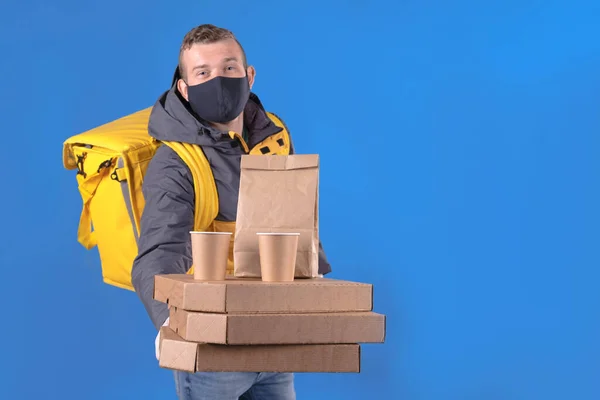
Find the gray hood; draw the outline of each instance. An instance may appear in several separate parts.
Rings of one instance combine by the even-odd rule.
[[[232,141],[227,132],[222,132],[212,127],[205,121],[195,115],[188,102],[181,96],[174,83],[171,88],[162,95],[155,104],[151,113],[148,128],[150,136],[162,141],[173,141],[200,145],[204,147],[214,147],[225,153],[230,153],[232,149]],[[244,111],[244,124],[249,133],[249,147],[251,148],[268,137],[281,130],[268,117],[259,99],[255,94],[251,93]],[[239,150],[234,150],[233,153],[239,153]]]

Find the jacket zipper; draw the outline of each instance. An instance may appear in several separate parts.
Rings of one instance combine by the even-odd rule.
[[[246,142],[241,135],[240,135],[233,131],[229,131],[229,135],[233,140],[237,139],[240,143],[242,146],[243,150],[245,154],[249,154],[250,150],[247,143]]]

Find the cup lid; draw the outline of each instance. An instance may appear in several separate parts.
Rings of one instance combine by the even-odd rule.
[[[193,231],[188,232],[191,234],[197,234],[216,235],[230,235],[233,233],[229,232],[215,232]]]
[[[300,235],[300,233],[290,232],[260,232],[256,234],[259,235],[264,235],[283,236],[296,236]]]

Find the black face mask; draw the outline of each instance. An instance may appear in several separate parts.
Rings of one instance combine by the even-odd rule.
[[[237,118],[244,109],[249,98],[250,90],[247,76],[239,78],[235,78],[218,76],[206,82],[192,86],[188,86],[188,97],[191,108],[199,117],[210,122],[221,123],[227,123]]]

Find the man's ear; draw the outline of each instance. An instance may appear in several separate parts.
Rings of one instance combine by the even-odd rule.
[[[177,88],[180,93],[184,98],[187,101],[189,101],[188,94],[188,88],[187,84],[182,80],[184,79],[179,79],[177,82]]]
[[[248,66],[247,69],[247,75],[250,88],[251,90],[254,83],[256,72],[255,68],[252,66]]]

